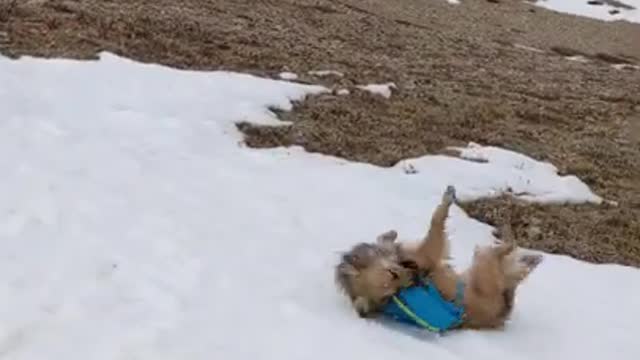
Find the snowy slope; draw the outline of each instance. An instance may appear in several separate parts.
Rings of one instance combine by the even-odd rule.
[[[537,0],[536,5],[552,10],[576,15],[589,17],[602,20],[609,21],[623,20],[636,23],[640,23],[640,0],[614,0],[610,2],[606,0],[600,0],[598,5],[589,4],[589,0]]]
[[[457,332],[441,338],[417,337],[357,318],[333,285],[332,268],[341,250],[395,227],[405,239],[420,236],[446,184],[455,184],[463,198],[491,195],[508,187],[537,201],[601,201],[577,178],[556,176],[554,167],[500,149],[476,147],[463,150],[465,157],[488,160],[483,163],[438,156],[409,160],[418,173],[406,174],[406,163],[387,169],[304,152],[300,149],[255,150],[241,147],[233,121],[276,122],[266,108],[270,105],[290,110],[290,101],[324,89],[224,72],[204,73],[179,71],[102,54],[100,62],[84,62],[25,58],[16,61],[0,58],[0,315],[0,359],[22,360],[207,359],[370,359],[564,359],[568,357],[634,359],[640,354],[634,337],[640,291],[630,285],[640,281],[639,271],[619,266],[595,266],[558,256],[549,256],[522,289],[513,322],[505,332]],[[466,265],[474,244],[491,242],[490,227],[472,220],[456,207],[448,224],[457,265]]]

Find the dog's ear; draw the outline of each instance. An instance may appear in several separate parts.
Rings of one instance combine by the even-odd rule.
[[[349,276],[354,277],[358,275],[359,271],[356,266],[357,260],[353,255],[349,254],[344,254],[342,260],[342,262],[338,265],[337,270],[338,273],[344,276]]]
[[[343,261],[336,266],[335,270],[334,279],[339,288],[343,290],[353,300],[354,293],[353,284],[353,280],[359,277],[359,272],[357,268],[351,264]]]
[[[376,238],[376,242],[381,245],[389,245],[395,242],[398,236],[398,232],[394,230],[390,230],[380,235]]]

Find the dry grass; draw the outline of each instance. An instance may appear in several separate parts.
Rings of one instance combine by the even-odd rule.
[[[578,175],[602,196],[619,202],[619,207],[514,205],[502,199],[466,204],[471,215],[495,223],[508,212],[523,245],[593,261],[640,266],[640,70],[613,70],[611,63],[640,64],[640,26],[621,23],[604,23],[550,12],[515,1],[466,1],[463,6],[450,6],[443,0],[408,0],[401,3],[382,0],[275,0],[258,1],[188,0],[32,0],[16,1],[0,0],[0,51],[10,56],[28,55],[94,58],[99,51],[106,50],[145,61],[156,62],[182,68],[209,69],[235,69],[269,75],[287,69],[304,75],[301,80],[321,82],[331,87],[352,89],[351,96],[321,96],[301,104],[294,113],[282,114],[295,124],[290,127],[267,128],[240,124],[250,146],[263,147],[298,144],[312,151],[388,166],[402,159],[441,151],[443,147],[470,141],[501,146],[554,162],[563,172]],[[393,81],[399,88],[389,100],[354,90],[356,84]],[[346,74],[344,78],[313,78],[304,73],[320,69],[340,70]],[[568,61],[565,56],[579,54],[591,60],[587,63]],[[528,51],[513,44],[537,47],[544,52]]]
[[[637,237],[640,232],[640,224],[628,208],[605,205],[601,207],[589,205],[553,206],[544,206],[514,201],[510,198],[502,197],[496,199],[463,205],[466,211],[472,216],[484,222],[494,225],[499,225],[506,219],[511,222],[519,245],[555,254],[564,254],[595,263],[615,263],[637,267],[640,256],[640,242]]]

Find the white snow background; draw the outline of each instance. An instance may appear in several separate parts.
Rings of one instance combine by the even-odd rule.
[[[342,250],[394,227],[404,239],[421,237],[447,183],[457,186],[461,199],[493,195],[509,187],[535,201],[601,201],[578,178],[557,176],[554,167],[505,150],[472,146],[463,152],[466,157],[489,160],[483,163],[436,155],[408,160],[418,172],[407,175],[402,166],[383,168],[305,152],[299,148],[259,150],[242,147],[234,121],[278,123],[266,107],[291,108],[291,101],[325,89],[227,72],[190,72],[143,64],[103,53],[99,62],[28,58],[0,60],[0,360],[63,360],[168,359],[179,360],[293,359],[441,359],[638,359],[637,323],[640,313],[639,271],[616,265],[594,265],[550,254],[520,290],[513,319],[505,331],[461,331],[440,337],[415,336],[358,318],[333,284],[333,268]],[[470,219],[456,206],[448,224],[456,266],[467,265],[475,244],[492,242],[491,227]]]

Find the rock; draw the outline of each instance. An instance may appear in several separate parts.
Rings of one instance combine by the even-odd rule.
[[[527,235],[530,239],[535,239],[539,238],[542,234],[542,232],[539,226],[529,226],[526,231]]]

